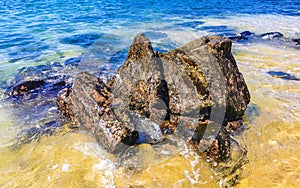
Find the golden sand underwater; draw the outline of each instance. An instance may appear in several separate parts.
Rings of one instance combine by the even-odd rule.
[[[247,45],[233,45],[233,52],[240,70],[243,74],[251,94],[251,102],[250,106],[255,107],[255,114],[245,122],[246,130],[234,138],[239,142],[243,143],[248,152],[244,157],[242,165],[232,174],[226,174],[233,164],[218,164],[222,166],[229,166],[223,173],[218,167],[195,154],[182,143],[180,149],[168,149],[175,152],[168,155],[161,155],[149,145],[145,144],[138,146],[139,168],[131,170],[118,166],[118,159],[114,156],[105,152],[96,142],[93,137],[84,131],[62,132],[52,136],[45,136],[35,141],[25,144],[14,146],[15,138],[17,132],[12,125],[12,121],[7,119],[13,115],[8,107],[1,107],[0,128],[0,187],[127,187],[131,186],[160,187],[219,187],[225,186],[231,181],[235,180],[238,187],[297,187],[300,183],[300,112],[300,92],[299,81],[285,80],[265,74],[270,70],[278,70],[300,74],[300,54],[296,49],[279,47],[273,47],[263,44],[251,44]]]

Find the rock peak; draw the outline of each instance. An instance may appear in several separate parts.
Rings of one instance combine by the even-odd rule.
[[[144,33],[140,33],[134,38],[129,50],[128,55],[128,59],[135,60],[137,60],[147,58],[154,56],[154,52],[152,47],[151,44],[150,40],[148,39]]]
[[[133,40],[132,44],[145,43],[151,43],[149,39],[148,39],[144,33],[140,33],[138,34],[137,34]]]

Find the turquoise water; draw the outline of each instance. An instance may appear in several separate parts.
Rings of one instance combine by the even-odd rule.
[[[189,40],[185,31],[192,31],[194,35],[205,35],[209,34],[228,35],[240,32],[238,29],[227,24],[218,25],[218,26],[206,24],[205,18],[216,19],[226,19],[227,17],[241,15],[282,15],[296,17],[300,17],[299,6],[299,1],[286,0],[284,1],[234,1],[236,0],[224,1],[219,0],[215,1],[204,0],[200,1],[139,1],[127,0],[129,1],[66,0],[21,0],[11,1],[9,0],[0,2],[0,37],[1,81],[4,85],[7,77],[12,75],[6,72],[10,69],[14,74],[16,69],[25,66],[39,64],[52,63],[56,61],[61,62],[67,58],[61,58],[64,56],[70,57],[80,55],[96,39],[102,38],[96,35],[112,33],[121,38],[127,40],[127,45],[130,44],[130,40],[139,32],[151,32],[155,31],[172,32],[171,35],[177,35],[176,39],[183,38],[180,40],[172,40],[171,36],[163,41],[164,45],[169,45],[170,48]],[[149,38],[160,39],[163,35],[153,35]],[[265,32],[271,31],[270,28],[265,28]],[[89,41],[89,37],[94,37],[93,40]],[[298,23],[290,23],[295,26]],[[238,25],[243,23],[232,23]],[[292,33],[295,35],[299,35],[299,33]],[[76,35],[81,35],[76,39]],[[73,41],[78,39],[77,43]]]
[[[139,163],[135,172],[119,167],[118,160],[100,147],[89,133],[82,131],[66,130],[60,126],[66,123],[57,110],[54,102],[57,91],[48,91],[29,100],[20,101],[0,100],[0,187],[119,187],[123,186],[170,187],[223,187],[235,185],[242,187],[297,187],[300,183],[299,161],[300,157],[299,143],[300,139],[300,92],[299,88],[300,70],[300,56],[299,47],[280,40],[263,40],[259,35],[269,32],[281,32],[286,39],[300,39],[300,1],[290,0],[256,0],[240,1],[236,0],[160,1],[128,1],[68,0],[9,0],[0,2],[0,85],[1,99],[6,99],[5,91],[13,84],[25,78],[39,77],[60,79],[65,76],[68,83],[72,83],[72,76],[81,71],[89,71],[98,75],[113,74],[126,58],[128,47],[136,34],[143,32],[151,39],[155,50],[164,51],[176,48],[180,45],[202,36],[211,35],[233,36],[247,30],[255,34],[246,41],[235,42],[232,49],[240,70],[244,75],[252,97],[245,119],[245,132],[234,136],[237,142],[248,150],[247,156],[243,156],[237,151],[234,160],[215,169],[214,165],[199,157],[189,149],[184,141],[179,143],[180,148],[153,148],[146,145],[139,146],[138,159],[131,156],[125,163],[132,164]],[[31,142],[20,143],[20,135],[29,130]]]

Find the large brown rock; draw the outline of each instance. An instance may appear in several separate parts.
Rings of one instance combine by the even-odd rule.
[[[212,36],[195,40],[180,47],[178,50],[186,54],[197,66],[209,85],[207,87],[215,105],[222,107],[226,107],[226,111],[225,118],[230,121],[238,119],[242,116],[246,109],[247,104],[250,102],[250,95],[248,90],[244,79],[242,75],[239,71],[234,58],[231,51],[232,42],[224,37],[218,37]]]
[[[211,105],[207,88],[207,83],[201,72],[197,70],[197,65],[184,54],[176,50],[165,54],[157,53],[153,51],[150,41],[144,34],[140,34],[134,39],[129,51],[127,60],[121,68],[113,80],[109,83],[110,87],[116,98],[120,98],[129,109],[140,115],[145,117],[158,124],[161,128],[163,132],[176,132],[178,124],[193,130],[198,130],[200,125],[205,127],[206,121],[209,117],[209,113]],[[202,136],[197,136],[198,141]]]
[[[127,60],[119,70],[117,75],[105,85],[102,81],[87,73],[81,73],[75,78],[71,93],[69,90],[61,93],[57,101],[58,106],[66,116],[83,125],[95,135],[100,144],[112,152],[118,151],[124,143],[128,145],[134,144],[138,137],[145,134],[149,136],[149,142],[160,141],[162,133],[173,133],[189,137],[193,144],[197,145],[204,135],[206,128],[212,123],[227,126],[240,121],[250,100],[250,95],[243,77],[239,71],[231,51],[231,41],[223,37],[206,37],[195,40],[167,53],[159,53],[154,51],[148,38],[143,34],[139,34],[134,39],[130,47]],[[231,130],[224,129],[226,133],[220,131],[214,143],[222,143],[221,138],[227,139]],[[212,151],[207,151],[208,155],[214,155]],[[235,128],[240,126],[240,122]]]
[[[99,79],[97,77],[85,72],[77,74],[71,91],[67,90],[63,90],[59,95],[56,103],[65,116],[69,117],[76,123],[83,126],[92,133],[100,144],[110,152],[115,153],[125,149],[126,145],[132,145],[138,137],[137,132],[130,128],[125,124],[122,123],[109,106],[111,102],[111,94],[108,87]]]
[[[164,54],[154,52],[149,41],[144,34],[140,34],[134,39],[129,51],[127,60],[120,69],[118,74],[110,83],[112,92],[126,104],[128,104],[128,108],[143,116],[144,116],[159,124],[163,130],[170,130],[174,132],[178,126],[196,131],[192,139],[198,142],[201,138],[204,130],[212,113],[220,122],[217,123],[223,124],[224,119],[227,121],[233,121],[241,118],[250,99],[248,90],[242,75],[239,71],[235,61],[231,53],[231,41],[223,37],[210,37],[198,39],[184,45],[174,50]]]

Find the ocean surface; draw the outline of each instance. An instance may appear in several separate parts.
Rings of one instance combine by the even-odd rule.
[[[300,48],[295,39],[300,39],[300,0],[230,0],[226,1],[216,0],[189,0],[183,1],[175,0],[161,1],[147,0],[143,1],[123,0],[101,1],[97,0],[0,0],[0,165],[0,187],[157,187],[298,187],[300,182]],[[128,47],[136,34],[143,32],[150,38],[155,50],[165,52],[199,37],[213,35],[234,37],[245,31],[251,31],[249,35],[243,40],[233,42],[232,52],[250,90],[251,98],[244,120],[243,130],[233,135],[236,143],[231,161],[223,164],[217,164],[200,157],[192,151],[184,140],[178,139],[178,146],[164,145],[153,147],[146,144],[142,144],[128,152],[126,156],[115,156],[107,153],[87,131],[67,128],[68,123],[56,109],[55,102],[56,90],[46,90],[27,99],[11,99],[5,94],[11,86],[25,79],[42,78],[55,82],[64,79],[71,83],[77,72],[88,71],[103,77],[113,75],[126,59]],[[278,32],[284,36],[275,37],[269,32]]]

